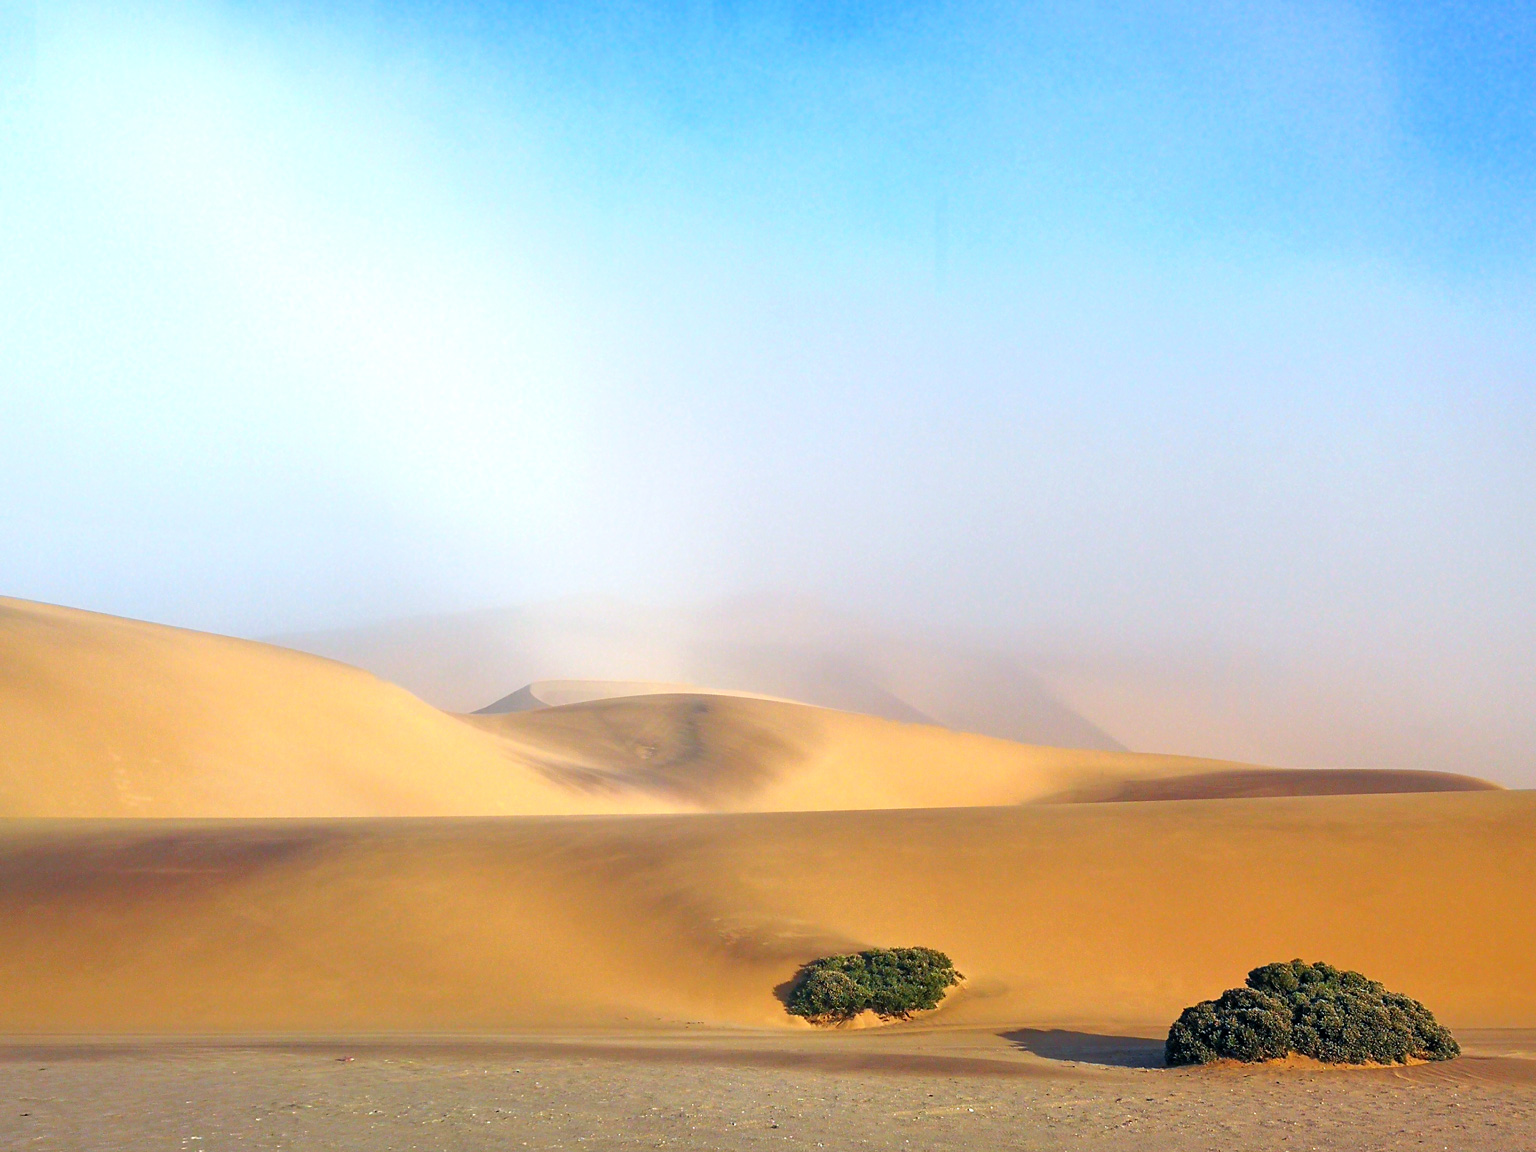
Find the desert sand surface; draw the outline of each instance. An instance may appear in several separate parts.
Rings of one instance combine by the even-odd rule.
[[[1099,1033],[1166,1028],[1182,1007],[1238,983],[1256,962],[1297,955],[1359,969],[1422,1000],[1451,1028],[1536,1028],[1536,793],[1476,792],[817,813],[454,820],[209,821],[8,821],[0,831],[0,1033],[503,1032],[531,1028],[810,1027],[788,1018],[776,994],[804,962],[833,951],[919,943],[947,951],[968,978],[932,1019],[953,1026],[1056,1027]]]
[[[1307,771],[1169,755],[1027,745],[938,726],[660,680],[528,691],[502,712],[454,715],[357,668],[278,647],[8,599],[0,602],[0,1082],[0,1146],[41,1148],[910,1147],[943,1148],[1536,1148],[1536,796],[1456,773],[1344,769]],[[1360,970],[1421,1000],[1465,1040],[1468,1055],[1448,1066],[1342,1071],[1303,1067],[1162,1069],[1159,1039],[1182,1007],[1239,983],[1255,964],[1298,956]],[[967,978],[939,1009],[912,1022],[819,1029],[786,1014],[782,998],[801,964],[834,951],[915,944],[946,950]]]
[[[1252,766],[1175,756],[1047,748],[788,702],[731,695],[645,695],[493,715],[457,716],[434,709],[403,690],[355,668],[278,647],[55,607],[5,599],[0,605],[0,814],[21,817],[267,817],[609,814],[713,810],[774,811],[988,805],[1043,800],[1116,798],[1135,782],[1180,780],[1162,793],[1188,796],[1489,787],[1477,779],[1405,773],[1342,777],[1302,773],[1284,783],[1239,780]]]
[[[1395,1149],[1524,1152],[1536,1147],[1536,1062],[1500,1056],[1508,1037],[1448,1065],[1351,1072],[1148,1068],[1136,1063],[1155,1044],[1132,1038],[932,1031],[921,1035],[793,1036],[769,1045],[750,1035],[712,1034],[666,1044],[647,1039],[513,1038],[483,1042],[318,1040],[250,1045],[83,1043],[0,1047],[0,1144],[49,1152],[233,1148],[453,1152],[483,1149],[685,1149],[854,1148],[1135,1152],[1322,1149],[1337,1152]]]

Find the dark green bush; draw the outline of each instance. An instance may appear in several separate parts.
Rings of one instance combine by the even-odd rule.
[[[1185,1010],[1170,1029],[1164,1052],[1169,1065],[1204,1064],[1221,1058],[1257,1062],[1296,1053],[1330,1063],[1404,1063],[1411,1059],[1446,1060],[1461,1054],[1458,1043],[1420,1002],[1390,991],[1359,973],[1296,960],[1259,967],[1249,973],[1245,988],[1228,989],[1218,1000],[1201,1002]]]
[[[804,966],[787,1000],[787,1012],[821,1023],[833,1023],[851,1018],[868,1009],[885,1018],[907,1019],[915,1011],[935,1008],[950,989],[962,979],[947,954],[926,948],[902,948],[894,949],[874,949],[822,958]]]
[[[1201,1064],[1224,1058],[1253,1062],[1285,1057],[1291,1049],[1292,1025],[1291,1011],[1283,998],[1247,987],[1226,990],[1217,1000],[1202,1002],[1185,1010],[1171,1029],[1165,1048],[1165,1058],[1169,1065]]]
[[[817,1020],[831,1020],[851,1018],[868,1007],[871,997],[869,989],[844,971],[834,967],[817,967],[807,973],[792,994],[788,1006],[789,1013]]]

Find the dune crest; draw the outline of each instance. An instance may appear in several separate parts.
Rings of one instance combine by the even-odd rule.
[[[581,680],[548,680],[533,682],[471,714],[478,715],[494,715],[620,698],[659,695],[699,695],[724,696],[778,701],[785,703],[805,703],[771,695],[727,689],[709,688],[697,685],[650,681]]]

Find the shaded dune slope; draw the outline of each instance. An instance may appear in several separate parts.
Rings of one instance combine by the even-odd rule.
[[[802,962],[831,950],[917,942],[949,951],[969,979],[936,1020],[978,1026],[1065,1026],[1098,1033],[1163,1027],[1185,1005],[1236,983],[1254,963],[1301,954],[1364,970],[1423,1001],[1452,1027],[1536,1027],[1536,794],[1499,792],[902,811],[670,816],[611,819],[379,820],[204,823],[8,821],[0,834],[0,1032],[499,1032],[525,1028],[640,1028],[689,1022],[795,1028],[774,995]]]
[[[277,647],[7,599],[0,602],[0,816],[165,817],[443,816],[813,810],[1013,804],[1023,802],[1490,787],[1475,779],[1408,773],[1315,774],[1180,757],[1040,747],[770,699],[696,693],[623,697],[496,715],[452,716],[358,669]]]

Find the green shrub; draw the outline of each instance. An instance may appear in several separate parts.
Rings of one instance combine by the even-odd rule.
[[[1296,960],[1259,967],[1249,973],[1245,988],[1230,989],[1215,1001],[1205,1001],[1186,1009],[1170,1029],[1164,1052],[1168,1065],[1204,1064],[1218,1059],[1261,1061],[1296,1053],[1329,1063],[1404,1063],[1411,1059],[1446,1060],[1461,1054],[1458,1043],[1420,1002],[1390,991],[1359,973]]]
[[[841,969],[830,967],[817,967],[807,973],[792,994],[787,1009],[791,1014],[804,1016],[816,1020],[849,1019],[869,1007],[871,996],[868,988]]]
[[[926,948],[869,949],[858,953],[829,956],[804,965],[786,1003],[788,1012],[822,1024],[848,1020],[864,1011],[873,1011],[883,1018],[908,1019],[913,1012],[935,1008],[950,989],[962,979],[947,954]]]
[[[1292,1021],[1290,1008],[1281,997],[1248,988],[1234,988],[1226,991],[1217,1000],[1202,1002],[1185,1010],[1171,1029],[1165,1048],[1166,1062],[1171,1065],[1200,1064],[1223,1058],[1254,1062],[1285,1057],[1291,1049]]]

